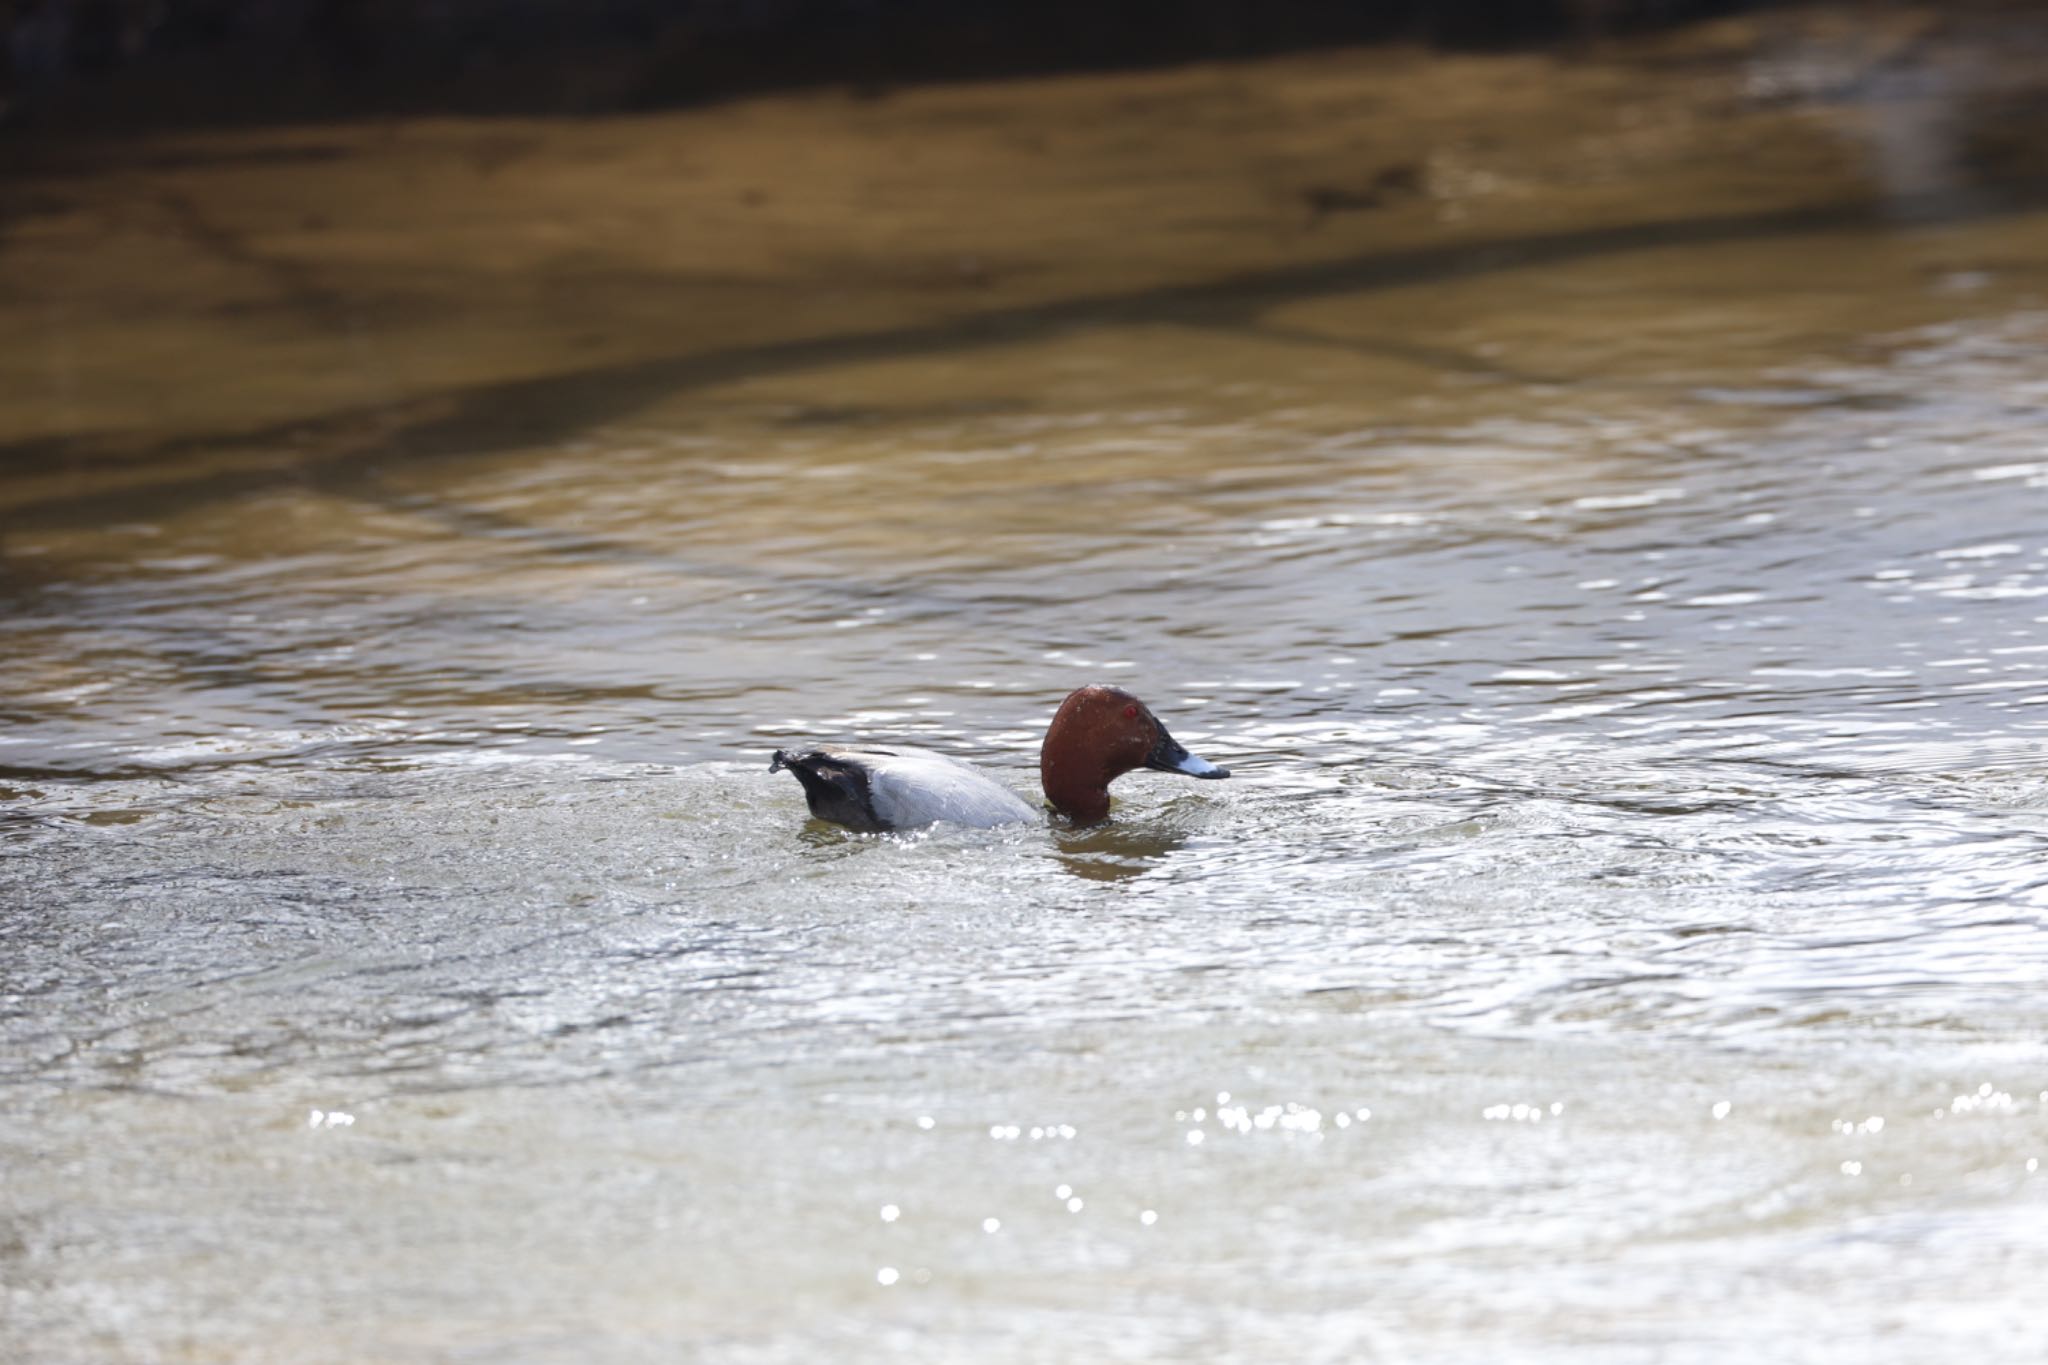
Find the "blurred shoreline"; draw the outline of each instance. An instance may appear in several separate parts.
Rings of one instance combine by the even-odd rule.
[[[1576,49],[1440,54],[1397,44],[1140,71],[929,85],[878,95],[828,88],[671,111],[579,117],[357,117],[272,125],[0,137],[0,510],[181,481],[227,480],[367,458],[413,460],[556,443],[678,393],[872,359],[968,353],[1104,323],[1290,332],[1276,311],[1326,297],[1644,249],[2013,217],[2048,199],[2048,40],[2025,15],[1967,23],[1943,8],[1773,10]],[[1486,355],[1404,335],[1395,297],[1379,347],[1404,346],[1435,365],[1487,372]],[[1930,270],[1962,280],[1996,267],[1964,252]]]

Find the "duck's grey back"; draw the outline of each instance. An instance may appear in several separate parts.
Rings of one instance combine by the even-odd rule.
[[[1019,796],[978,769],[948,756],[923,750],[834,748],[828,752],[866,768],[873,811],[886,828],[912,828],[941,821],[974,828],[1033,820],[1039,814]]]

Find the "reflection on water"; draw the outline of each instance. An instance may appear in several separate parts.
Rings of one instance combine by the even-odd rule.
[[[365,458],[359,430],[159,455],[168,488],[123,484],[85,456],[10,477],[0,763],[1,1342],[34,1359],[600,1359],[1041,1356],[1459,1359],[1713,1358],[1796,1341],[1801,1359],[2017,1358],[2042,1270],[2048,783],[2048,386],[2040,218],[2017,209],[1934,225],[1864,226],[1467,266],[1411,287],[1358,272],[1259,300],[1257,326],[1132,309],[1051,314],[969,351],[810,349],[754,371],[556,379],[499,397],[546,407],[581,384],[638,386],[622,417],[595,391],[524,441],[459,439],[476,412],[405,418],[430,458]],[[815,825],[764,756],[797,738],[915,742],[981,760],[1022,792],[1058,697],[1087,678],[1131,686],[1231,782],[1132,774],[1110,825],[860,836]]]
[[[1142,820],[1134,821],[1128,812],[1113,822],[1102,826],[1062,832],[1058,838],[1061,865],[1078,877],[1095,881],[1114,882],[1142,876],[1165,865],[1170,855],[1186,846],[1189,835],[1182,829]]]

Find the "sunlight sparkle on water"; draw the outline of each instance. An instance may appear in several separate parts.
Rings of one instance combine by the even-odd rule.
[[[1989,1082],[1981,1084],[1974,1093],[1960,1094],[1953,1097],[1946,1112],[1959,1115],[1984,1112],[2007,1113],[2014,1111],[2016,1102],[2010,1093],[1997,1090]]]
[[[1482,1111],[1482,1118],[1491,1121],[1540,1122],[1546,1117],[1546,1108],[1540,1104],[1517,1103],[1507,1104],[1490,1105]],[[1548,1107],[1548,1114],[1555,1115],[1562,1112],[1562,1102],[1555,1102]]]
[[[1290,1101],[1283,1105],[1268,1105],[1254,1114],[1248,1106],[1241,1105],[1217,1109],[1216,1118],[1224,1128],[1246,1134],[1276,1129],[1293,1132],[1316,1133],[1322,1126],[1322,1113],[1317,1109]]]

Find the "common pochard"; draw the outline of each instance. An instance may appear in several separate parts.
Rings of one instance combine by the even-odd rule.
[[[799,752],[775,751],[769,771],[790,770],[802,784],[812,815],[861,832],[911,829],[939,822],[981,827],[1031,820],[1038,813],[1021,798],[975,767],[945,755],[903,747],[832,747]],[[1106,819],[1110,803],[1108,784],[1138,767],[1208,779],[1228,778],[1229,771],[1188,752],[1138,698],[1115,686],[1087,685],[1069,694],[1049,725],[1040,753],[1040,779],[1048,804],[1078,825]]]

